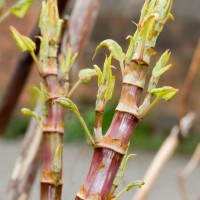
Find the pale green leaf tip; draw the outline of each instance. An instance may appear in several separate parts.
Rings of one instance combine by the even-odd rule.
[[[29,115],[36,118],[38,117],[36,113],[33,111],[27,108],[22,108],[21,111],[24,115]]]
[[[24,52],[25,51],[33,52],[36,48],[36,44],[29,38],[25,36],[24,36],[17,31],[13,26],[11,26],[9,27],[13,37],[16,43],[20,50],[20,51]]]
[[[73,111],[78,110],[77,107],[70,99],[66,98],[59,98],[55,100],[54,99],[53,103],[56,103],[67,108],[68,108],[68,109]]]
[[[155,94],[156,96],[164,99],[169,102],[170,101],[174,98],[174,97],[179,91],[179,90],[172,87],[166,86],[165,86],[161,88],[156,88],[151,90],[150,92],[151,94]]]

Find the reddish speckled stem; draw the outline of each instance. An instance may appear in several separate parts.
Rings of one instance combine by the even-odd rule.
[[[53,104],[53,99],[63,96],[62,90],[59,83],[57,75],[50,75],[52,74],[46,76],[45,81],[47,94],[48,104],[48,115],[46,120],[43,124],[44,128],[43,133],[43,162],[41,180],[41,200],[60,200],[62,191],[62,147],[63,143],[64,123],[64,108],[57,104]],[[54,63],[56,68],[55,60],[49,60]],[[61,152],[56,154],[59,150]]]
[[[129,141],[133,131],[137,124],[138,120],[134,115],[120,111],[116,111],[112,122],[107,132],[103,138],[102,142],[97,144],[99,147],[94,150],[93,158],[91,164],[89,172],[79,192],[76,197],[76,200],[87,199],[95,199],[93,200],[99,199],[103,200],[110,199],[109,197],[112,184],[122,160],[124,155],[120,151],[126,150]],[[124,84],[122,91],[121,96],[128,95],[130,98],[135,100],[138,105],[141,94],[141,89],[137,87],[132,85]]]

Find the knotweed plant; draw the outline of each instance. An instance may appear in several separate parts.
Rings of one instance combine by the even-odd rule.
[[[21,51],[29,51],[36,63],[37,69],[43,80],[43,82],[37,90],[42,102],[42,116],[28,109],[22,109],[23,113],[31,115],[36,118],[43,131],[43,163],[41,179],[41,200],[53,199],[61,199],[62,179],[62,157],[64,117],[64,107],[74,112],[79,119],[83,127],[90,142],[94,148],[94,153],[89,172],[80,190],[74,199],[86,199],[91,200],[100,199],[104,200],[113,199],[118,199],[124,192],[135,186],[141,187],[144,183],[141,181],[136,181],[128,185],[117,195],[115,193],[116,188],[121,184],[128,159],[133,155],[127,155],[130,138],[137,124],[152,108],[162,97],[169,102],[179,90],[166,86],[158,89],[157,86],[160,76],[172,66],[167,64],[170,56],[169,50],[165,51],[153,68],[151,80],[149,82],[146,97],[140,105],[141,95],[143,91],[147,72],[150,62],[151,56],[156,53],[154,48],[158,37],[164,25],[168,18],[172,18],[170,12],[172,4],[172,0],[146,0],[142,9],[139,23],[137,25],[137,30],[133,36],[128,36],[130,43],[127,51],[125,54],[118,43],[110,39],[101,42],[96,48],[95,55],[102,46],[106,46],[110,50],[110,54],[106,58],[102,69],[96,65],[91,69],[84,69],[79,72],[77,82],[69,90],[69,74],[77,54],[73,54],[70,47],[67,48],[67,55],[61,55],[58,62],[58,47],[63,20],[59,19],[56,0],[49,0],[43,3],[39,26],[41,30],[41,43],[39,57],[39,62],[35,55],[35,44],[28,38],[22,35],[11,26],[11,30],[14,38]],[[95,110],[96,115],[95,117],[94,132],[93,137],[89,130],[77,107],[70,98],[72,94],[81,83],[87,83],[94,76],[98,76],[98,89]],[[102,129],[102,125],[104,112],[107,102],[112,96],[116,79],[112,72],[112,59],[118,60],[121,69],[123,81],[121,95],[111,125],[107,132],[103,136]]]
[[[94,129],[94,141],[91,140],[94,148],[94,152],[90,168],[87,176],[80,190],[76,196],[75,200],[84,199],[117,199],[126,190],[135,185],[141,186],[143,182],[138,182],[128,185],[119,195],[115,195],[115,190],[121,182],[120,180],[123,175],[123,170],[125,167],[120,167],[121,163],[124,166],[124,156],[128,149],[130,138],[138,122],[143,119],[156,103],[162,98],[169,101],[175,96],[178,90],[171,87],[165,86],[157,89],[157,86],[160,76],[172,66],[167,64],[170,54],[169,50],[165,51],[155,65],[152,71],[152,75],[148,85],[147,93],[142,103],[140,103],[142,93],[144,88],[147,71],[149,67],[151,56],[155,54],[155,45],[158,37],[165,23],[169,18],[173,18],[171,12],[172,0],[146,0],[142,9],[140,19],[135,34],[127,37],[130,41],[128,49],[125,54],[118,43],[110,39],[104,41],[99,44],[96,49],[95,55],[102,46],[106,46],[109,50],[111,54],[106,57],[102,72],[97,65],[93,65],[98,75],[98,90],[95,110],[96,110]],[[118,60],[121,69],[123,81],[120,99],[110,126],[106,133],[102,135],[102,124],[104,112],[107,101],[111,98],[115,82],[115,78],[112,74],[112,59]],[[59,98],[55,102],[64,106],[77,113],[78,111],[77,107],[68,98]]]
[[[64,109],[59,105],[52,102],[59,97],[66,97],[69,91],[69,73],[77,54],[72,55],[72,50],[68,46],[67,56],[61,55],[60,67],[58,70],[58,47],[63,20],[59,18],[56,0],[48,0],[47,2],[43,2],[39,25],[41,31],[41,35],[39,38],[41,42],[39,55],[39,59],[38,61],[35,52],[36,46],[34,42],[27,37],[20,34],[15,28],[11,27],[12,34],[17,44],[22,52],[29,51],[35,62],[38,71],[44,82],[40,84],[40,89],[36,88],[34,89],[38,92],[42,105],[42,116],[26,108],[22,109],[23,113],[35,117],[43,132],[43,163],[41,179],[41,199],[61,199],[62,181],[62,151],[64,127]]]

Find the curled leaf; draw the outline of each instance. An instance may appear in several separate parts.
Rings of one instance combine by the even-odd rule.
[[[60,171],[62,168],[62,152],[63,144],[59,144],[56,149],[53,159],[52,164],[52,169],[56,172],[60,172]]]
[[[15,41],[21,52],[27,51],[32,52],[36,49],[36,44],[29,38],[20,34],[14,27],[10,26],[10,29],[13,37]]]
[[[40,120],[40,117],[33,111],[27,108],[22,108],[21,111],[24,115],[29,115],[33,117],[37,120]]]
[[[104,66],[102,75],[100,75],[97,77],[102,79],[98,80],[99,89],[98,90],[97,98],[102,99],[109,100],[112,96],[114,88],[115,82],[115,76],[112,75],[112,68],[111,64],[112,58],[112,53],[108,58],[106,57],[104,64]]]
[[[47,97],[44,85],[41,83],[40,84],[40,89],[36,87],[33,88],[38,94],[39,95],[42,106],[42,114],[43,116],[47,116],[48,115],[48,111],[46,110],[48,110],[47,105]]]
[[[92,77],[97,76],[97,71],[94,69],[83,69],[79,71],[79,75],[78,75],[80,80],[82,80],[82,82],[86,83],[90,81]]]
[[[97,73],[98,79],[98,87],[101,85],[102,75],[103,74],[100,68],[96,65],[92,66],[94,67]]]
[[[150,92],[151,94],[155,94],[157,97],[157,98],[161,99],[162,98],[169,102],[179,91],[179,90],[172,87],[166,86],[165,86],[161,88],[156,88],[151,90]]]
[[[128,191],[132,188],[135,187],[139,187],[140,188],[145,184],[144,181],[138,180],[139,181],[135,181],[129,184],[123,188],[115,198],[114,200],[116,200],[120,198],[124,193]]]
[[[134,51],[134,47],[135,39],[134,37],[129,35],[126,39],[130,39],[130,41],[128,49],[126,54],[126,58],[131,59],[133,55]]]
[[[59,98],[55,100],[54,99],[54,103],[56,103],[69,109],[70,110],[74,111],[78,110],[77,106],[68,98]]]
[[[106,46],[110,51],[115,59],[121,62],[124,60],[125,56],[125,55],[122,50],[121,46],[115,41],[111,39],[109,39],[102,41],[96,48],[95,53],[93,57],[93,59],[96,55],[96,54],[98,51],[102,46]]]

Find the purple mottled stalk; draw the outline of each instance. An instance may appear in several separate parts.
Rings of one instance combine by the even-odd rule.
[[[109,199],[110,191],[112,187],[113,181],[115,177],[124,155],[123,152],[127,149],[129,141],[135,127],[136,127],[138,120],[134,115],[124,112],[116,111],[112,122],[107,132],[100,143],[97,144],[97,148],[94,151],[93,157],[88,175],[83,184],[79,192],[76,197],[76,200],[87,199],[103,199],[101,200]],[[138,105],[141,94],[142,90],[137,87],[132,85],[124,84],[122,90],[121,97],[129,96],[129,100],[133,98]]]

